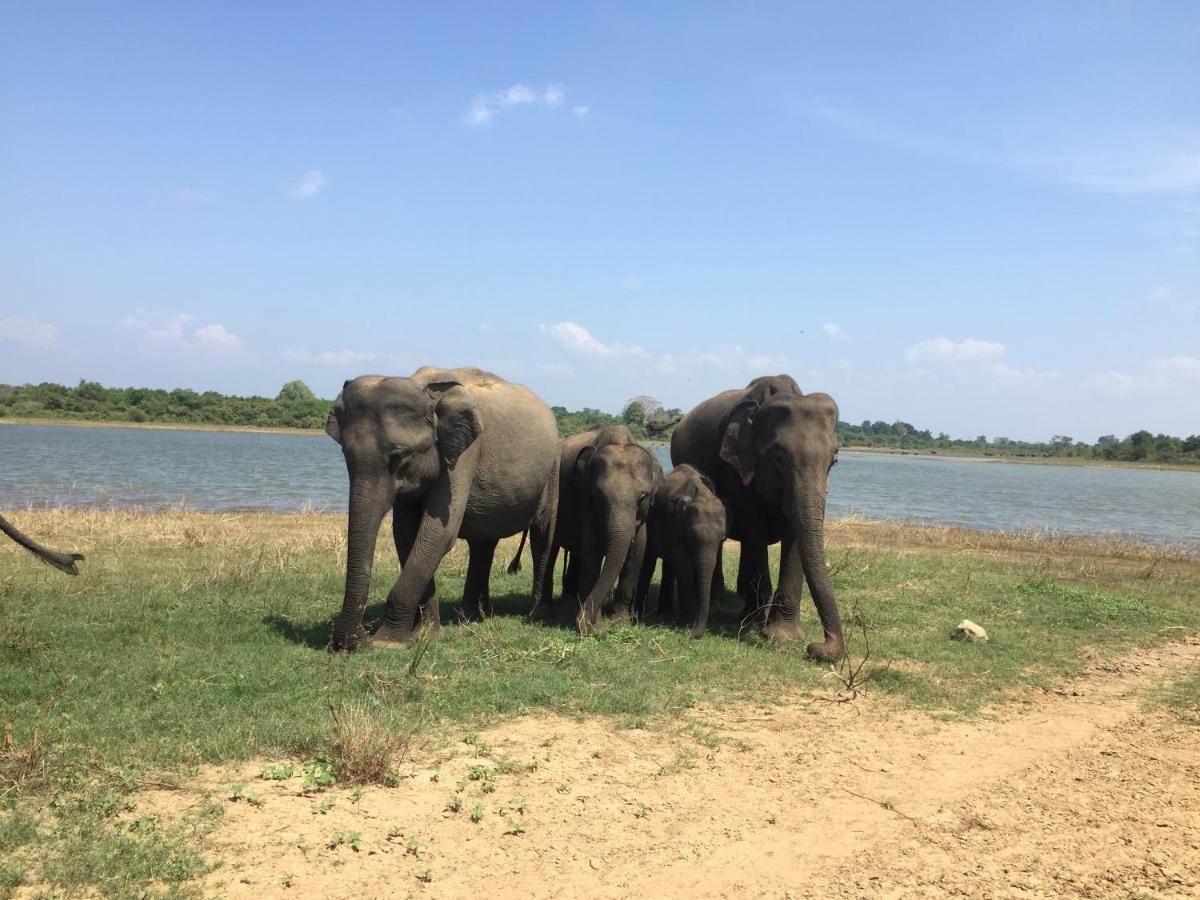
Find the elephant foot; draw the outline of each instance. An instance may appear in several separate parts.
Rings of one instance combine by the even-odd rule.
[[[828,639],[822,643],[810,643],[807,648],[808,655],[815,660],[831,663],[838,662],[845,654],[844,643],[839,639]]]
[[[547,624],[557,622],[560,617],[560,611],[559,604],[548,601],[541,601],[534,605],[528,615],[529,621],[538,623]]]
[[[368,640],[366,630],[359,626],[350,634],[339,637],[335,632],[332,638],[330,646],[334,652],[354,652],[363,648]]]
[[[777,619],[768,623],[762,630],[763,635],[770,640],[787,641],[800,641],[804,639],[803,631],[798,622],[786,619]]]
[[[702,624],[698,624],[692,627],[690,635],[692,639],[700,639],[706,633],[706,625]]]
[[[441,631],[440,622],[414,630],[408,630],[386,625],[381,625],[370,639],[367,645],[372,649],[381,649],[396,650],[405,648],[420,640],[436,640]]]
[[[636,621],[631,609],[623,606],[617,606],[613,611],[611,618],[614,623],[623,624],[630,624]]]
[[[581,636],[588,636],[594,634],[596,629],[595,625],[585,611],[581,610],[576,619],[576,625],[578,632]]]

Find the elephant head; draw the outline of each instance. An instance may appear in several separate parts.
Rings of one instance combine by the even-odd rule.
[[[809,652],[820,659],[839,658],[844,647],[838,610],[826,566],[823,529],[829,473],[837,459],[838,445],[837,435],[838,407],[831,397],[822,393],[803,395],[791,392],[776,392],[760,400],[751,395],[732,409],[725,425],[719,457],[733,468],[742,483],[755,491],[773,509],[778,510],[785,521],[825,632],[825,643],[810,645]],[[795,617],[797,605],[794,601],[790,610],[785,605],[782,615]]]
[[[615,585],[649,512],[654,492],[662,476],[662,467],[647,449],[635,443],[610,443],[581,450],[575,464],[575,480],[581,518],[581,557],[584,567],[582,589],[585,597],[579,620],[580,630],[585,633],[597,620],[601,603]],[[596,572],[601,555],[604,560],[602,569]],[[640,568],[640,559],[633,562]]]
[[[333,628],[335,648],[352,647],[358,643],[362,615],[366,605],[378,530],[383,517],[396,503],[416,501],[430,493],[436,484],[454,468],[462,454],[477,440],[482,428],[470,394],[458,382],[441,382],[423,387],[406,378],[367,376],[346,382],[329,415],[325,431],[342,446],[350,481],[346,582],[343,608]],[[448,511],[429,508],[430,514],[446,516]]]

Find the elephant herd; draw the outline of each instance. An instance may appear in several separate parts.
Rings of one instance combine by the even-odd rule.
[[[474,368],[445,370],[425,367],[408,377],[365,376],[346,382],[329,415],[325,431],[341,446],[350,478],[344,605],[334,621],[332,644],[335,650],[407,646],[421,630],[434,635],[441,627],[434,573],[457,538],[470,548],[462,607],[468,620],[491,616],[489,577],[498,540],[518,533],[529,539],[533,556],[532,617],[545,620],[573,615],[581,635],[595,630],[605,599],[615,590],[615,617],[642,617],[652,574],[662,559],[658,612],[690,624],[693,638],[704,635],[713,598],[724,596],[722,549],[726,538],[741,543],[737,590],[744,603],[742,622],[755,624],[769,639],[800,640],[799,603],[807,581],[823,630],[823,640],[807,645],[811,657],[834,661],[844,653],[842,628],[825,561],[824,522],[828,475],[837,458],[837,406],[827,394],[804,394],[789,375],[761,377],[702,402],[679,421],[671,440],[672,471],[665,476],[657,459],[622,425],[605,425],[559,440],[554,414],[530,389]],[[401,571],[388,595],[383,622],[369,639],[362,626],[380,523],[389,510]],[[0,516],[0,531],[63,572],[76,575],[77,554],[58,553],[33,541]],[[766,548],[781,543],[779,582],[773,591]],[[560,598],[553,596],[553,570],[560,551],[568,556]],[[509,571],[519,569],[520,550]]]
[[[421,369],[408,378],[369,376],[347,381],[330,414],[325,431],[341,445],[350,481],[347,562],[343,606],[334,623],[333,648],[394,647],[412,643],[420,628],[434,634],[441,627],[434,573],[457,538],[467,541],[469,553],[462,609],[469,620],[490,616],[489,576],[498,540],[527,531],[533,559],[532,616],[544,620],[572,614],[582,635],[596,628],[603,602],[614,589],[616,617],[642,616],[656,561],[662,560],[658,611],[690,623],[693,637],[703,635],[713,597],[723,595],[722,548],[727,537],[741,543],[737,590],[744,603],[743,618],[774,639],[800,640],[799,604],[806,581],[823,626],[823,640],[807,645],[810,656],[833,661],[844,653],[842,627],[825,563],[824,522],[828,475],[837,458],[837,404],[826,394],[804,394],[789,375],[762,377],[704,401],[678,422],[670,444],[674,469],[665,477],[656,458],[623,426],[598,426],[560,441],[551,409],[528,389],[477,369]],[[383,622],[369,639],[362,626],[380,522],[388,511],[402,571],[388,594]],[[779,583],[772,591],[766,547],[781,543]],[[561,596],[553,597],[553,572],[559,552],[568,554]]]

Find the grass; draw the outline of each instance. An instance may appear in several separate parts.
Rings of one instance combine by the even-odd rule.
[[[0,711],[11,732],[0,752],[0,898],[28,881],[67,893],[87,891],[113,897],[181,893],[206,867],[195,849],[220,812],[217,804],[169,828],[126,808],[139,786],[201,765],[254,759],[293,760],[313,795],[333,782],[389,781],[409,749],[456,739],[497,718],[542,711],[652,725],[702,703],[797,701],[815,693],[834,698],[842,684],[795,646],[774,646],[739,632],[736,598],[717,603],[706,638],[691,642],[679,628],[613,625],[584,640],[570,630],[526,623],[529,571],[509,577],[498,562],[491,583],[498,616],[483,624],[455,624],[466,566],[465,546],[455,547],[438,572],[445,628],[440,640],[409,651],[332,655],[326,651],[330,620],[341,602],[345,517],[82,510],[22,511],[21,527],[51,546],[82,550],[88,558],[80,578],[65,578],[8,544],[0,545]],[[845,519],[830,526],[830,566],[855,654],[861,656],[864,625],[871,640],[865,689],[883,700],[963,716],[1033,685],[1048,686],[1079,670],[1089,654],[1113,654],[1200,629],[1200,560],[1184,549],[1067,537],[991,534]],[[384,531],[371,596],[380,601],[395,576],[395,559]],[[987,627],[991,640],[979,646],[949,640],[949,631],[964,617]],[[736,553],[726,554],[727,583],[735,583]],[[806,629],[816,637],[815,613],[805,600]],[[366,619],[382,616],[376,601]]]

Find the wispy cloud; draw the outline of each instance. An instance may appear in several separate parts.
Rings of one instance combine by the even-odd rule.
[[[1006,350],[1004,343],[979,340],[970,337],[956,342],[943,337],[938,337],[919,342],[905,350],[905,357],[909,362],[941,364],[950,363],[979,363],[996,361],[1005,354]]]
[[[577,119],[582,120],[587,118],[590,112],[590,106],[580,104],[582,105],[576,105],[572,107],[572,115]]]
[[[387,355],[368,351],[359,351],[348,349],[316,351],[304,350],[287,350],[282,353],[283,358],[289,362],[322,366],[348,366],[354,364],[365,363],[384,360]]]
[[[552,84],[540,89],[535,89],[523,84],[515,84],[507,88],[490,93],[478,93],[473,99],[462,119],[464,125],[472,127],[484,127],[493,123],[501,114],[519,107],[532,106],[551,108],[561,107],[566,101],[566,88],[560,84]],[[587,114],[587,107],[575,106],[572,111],[577,118],[581,118]],[[582,115],[577,111],[584,109]]]
[[[1169,357],[1154,358],[1149,361],[1150,368],[1169,377],[1176,377],[1195,380],[1200,380],[1200,357],[1183,354],[1179,354]]]
[[[841,340],[847,337],[840,325],[830,322],[825,322],[820,327],[821,331],[827,336],[836,340]]]
[[[54,346],[58,339],[58,328],[52,324],[32,318],[0,317],[0,341],[11,342],[30,349],[44,349]]]
[[[907,153],[940,159],[950,163],[1018,169],[1080,188],[1122,195],[1159,194],[1185,194],[1200,192],[1200,135],[1183,135],[1162,130],[1157,134],[1139,134],[1139,143],[1121,143],[1125,138],[1101,139],[1079,134],[1073,143],[1060,141],[1058,146],[1051,146],[1041,135],[1050,129],[1036,127],[1034,123],[995,125],[989,138],[986,127],[976,127],[968,137],[924,129],[893,125],[881,117],[816,99],[801,102],[797,109],[802,116],[860,140]],[[1025,146],[1014,145],[1008,135],[1023,130],[1039,137],[1031,137]]]
[[[620,286],[623,290],[630,291],[634,291],[639,290],[642,286],[642,282],[640,278],[635,276],[628,276],[620,280]]]
[[[1200,310],[1200,295],[1183,295],[1168,287],[1160,285],[1149,291],[1146,297],[1146,302],[1157,307],[1172,309],[1188,312]]]
[[[160,346],[186,350],[196,350],[212,356],[231,356],[241,354],[246,348],[241,338],[219,323],[212,323],[194,329],[189,327],[196,317],[186,313],[178,314],[165,321],[153,322],[140,312],[133,316],[127,316],[121,321],[124,327],[136,333],[146,342]]]
[[[327,184],[327,177],[319,170],[314,169],[306,171],[295,183],[290,190],[291,197],[299,199],[310,199],[316,196]]]
[[[740,375],[755,375],[788,369],[789,363],[786,357],[747,350],[740,345],[726,346],[709,349],[695,349],[674,353],[654,352],[640,345],[623,343],[618,341],[605,342],[598,339],[586,328],[573,320],[549,325],[538,325],[539,331],[556,342],[567,353],[585,360],[613,362],[620,360],[626,365],[640,364],[657,375],[668,377],[690,377],[698,374],[718,372]]]

